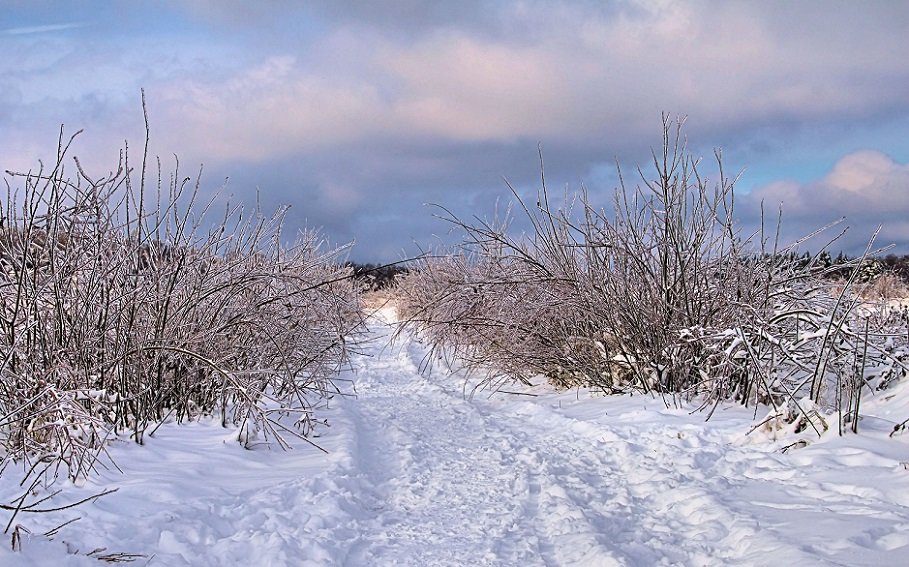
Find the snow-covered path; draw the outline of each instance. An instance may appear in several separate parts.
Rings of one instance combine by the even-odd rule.
[[[358,370],[357,412],[352,412],[357,449],[350,470],[366,472],[362,479],[377,499],[354,531],[359,535],[346,558],[350,564],[467,565],[554,565],[659,564],[707,552],[728,533],[719,523],[712,529],[708,522],[693,530],[691,522],[700,524],[704,518],[654,508],[630,484],[622,461],[644,449],[621,439],[599,439],[554,413],[536,412],[533,403],[504,412],[465,400],[459,389],[447,390],[422,378],[416,365],[420,354],[409,344],[392,355],[366,362]],[[707,537],[678,542],[679,522],[689,524],[684,535],[703,534]]]
[[[789,457],[729,443],[726,432],[682,411],[629,412],[612,422],[570,417],[556,405],[530,401],[465,400],[460,379],[426,379],[417,369],[425,351],[409,339],[357,361],[358,398],[348,403],[356,445],[347,469],[371,499],[362,516],[328,536],[339,542],[353,536],[340,561],[352,565],[706,565],[782,563],[855,565],[891,563],[893,548],[909,545],[909,510],[874,489],[799,478],[807,473],[793,469]],[[742,434],[751,416],[737,411]],[[845,533],[865,536],[846,545]],[[812,526],[792,530],[807,519]]]
[[[738,406],[722,410],[708,423],[688,409],[666,409],[661,401],[642,396],[592,399],[574,392],[556,394],[537,387],[537,397],[498,394],[465,399],[462,378],[442,375],[422,376],[418,367],[426,351],[411,337],[388,345],[393,328],[376,319],[365,355],[356,357],[348,377],[356,381],[356,395],[333,400],[327,414],[333,425],[319,441],[332,451],[328,458],[302,446],[293,452],[242,450],[212,423],[165,428],[143,448],[126,444],[113,450],[124,475],[110,470],[84,488],[68,490],[71,499],[115,485],[121,490],[79,510],[84,519],[68,527],[54,542],[28,541],[22,553],[0,552],[0,565],[98,565],[83,553],[96,547],[146,554],[148,565],[352,566],[715,565],[901,565],[909,555],[909,453],[905,439],[885,439],[886,417],[868,418],[866,437],[832,437],[785,454],[764,436],[745,437],[754,416]],[[31,530],[51,524],[56,520],[39,518]]]

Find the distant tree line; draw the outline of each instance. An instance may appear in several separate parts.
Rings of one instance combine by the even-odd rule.
[[[405,274],[409,271],[405,266],[399,263],[387,264],[359,263],[355,262],[348,262],[344,265],[353,269],[353,277],[370,290],[380,290],[388,288],[392,286],[398,276]]]
[[[909,254],[903,255],[888,254],[888,255],[876,259],[882,266],[884,270],[897,276],[905,283],[909,283]]]
[[[860,267],[859,281],[870,281],[885,273],[891,274],[904,283],[909,284],[909,254],[902,255],[888,254],[884,256],[866,258]],[[803,268],[813,263],[824,270],[824,274],[829,278],[848,278],[859,259],[841,253],[834,257],[828,252],[823,252],[816,256],[807,252],[797,257],[793,254],[785,255],[784,260],[794,260],[799,267]]]
[[[399,276],[409,273],[410,269],[403,263],[384,264],[349,262],[344,264],[353,270],[353,277],[370,290],[379,290],[391,287]],[[823,269],[823,273],[830,279],[848,278],[858,259],[841,253],[835,256],[825,251],[818,255],[806,252],[799,255],[792,253],[781,255],[780,259],[786,261],[794,261],[798,267],[805,268],[812,264]],[[884,256],[867,258],[862,265],[858,281],[870,281],[885,273],[892,274],[905,284],[909,284],[909,254],[900,255],[888,254]]]

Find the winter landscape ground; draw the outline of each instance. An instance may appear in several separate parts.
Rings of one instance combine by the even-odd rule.
[[[235,442],[237,432],[210,421],[163,426],[142,447],[127,441],[113,443],[110,452],[116,464],[76,486],[70,484],[43,506],[63,505],[111,488],[118,491],[67,511],[19,515],[19,552],[0,546],[1,565],[99,565],[98,556],[111,560],[137,554],[134,564],[167,566],[282,565],[904,565],[909,548],[909,435],[889,437],[895,423],[909,415],[905,383],[865,402],[861,435],[816,435],[761,427],[749,433],[764,415],[737,405],[722,406],[709,422],[692,407],[668,407],[660,398],[643,395],[602,397],[585,390],[555,392],[546,384],[505,393],[465,396],[465,377],[435,369],[430,379],[419,370],[427,349],[413,336],[393,337],[395,310],[387,305],[370,318],[368,344],[342,378],[351,380],[351,396],[335,396],[323,414],[331,423],[316,440],[329,454],[298,442],[290,452],[253,446],[249,451]],[[2,476],[2,500],[8,502],[22,491],[13,474]],[[50,537],[39,535],[72,518],[81,518]]]
[[[243,2],[206,0],[153,2],[0,1],[0,178],[0,490],[0,567],[131,565],[156,567],[613,566],[909,566],[909,91],[909,2],[564,0]]]

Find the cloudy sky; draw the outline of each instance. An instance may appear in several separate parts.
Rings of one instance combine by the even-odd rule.
[[[773,210],[783,203],[785,234],[795,236],[844,215],[851,228],[842,245],[853,252],[882,223],[881,243],[894,242],[896,252],[909,254],[909,4],[903,2],[735,2],[475,0],[452,2],[386,1],[194,0],[147,2],[0,0],[0,169],[25,169],[53,157],[60,123],[70,131],[85,129],[73,152],[98,173],[114,168],[124,139],[139,148],[144,131],[139,92],[145,88],[154,151],[166,160],[176,153],[187,168],[205,164],[203,184],[210,192],[220,188],[249,204],[258,190],[264,207],[291,204],[290,225],[320,227],[335,242],[358,241],[352,257],[362,261],[395,260],[444,238],[447,230],[425,203],[439,203],[462,215],[490,215],[497,201],[509,199],[503,177],[527,195],[535,193],[539,178],[538,146],[542,146],[550,188],[575,190],[583,184],[605,204],[616,185],[615,162],[629,168],[646,161],[651,147],[660,142],[660,113],[684,114],[690,150],[708,157],[721,146],[728,171],[744,171],[738,186],[741,221],[752,222],[759,202]]]

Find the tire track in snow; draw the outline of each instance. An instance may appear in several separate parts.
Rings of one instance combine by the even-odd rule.
[[[406,348],[357,361],[357,399],[345,402],[345,409],[352,414],[360,455],[354,458],[354,469],[371,469],[377,460],[394,461],[393,472],[380,486],[363,487],[383,496],[382,510],[370,518],[363,515],[359,527],[361,535],[351,546],[345,562],[350,565],[501,565],[505,564],[544,565],[536,532],[526,523],[529,479],[515,463],[507,438],[489,432],[489,423],[464,399],[447,394],[423,379]],[[512,498],[516,489],[527,498]]]
[[[601,441],[593,443],[538,406],[526,404],[543,415],[501,413],[484,404],[465,400],[459,388],[448,389],[423,377],[417,368],[423,349],[404,338],[404,343],[356,361],[357,400],[345,400],[345,411],[354,417],[358,452],[348,476],[366,479],[362,491],[382,494],[381,510],[372,515],[362,510],[360,524],[354,528],[362,534],[351,545],[345,561],[351,565],[591,565],[684,564],[692,556],[684,541],[653,547],[653,535],[641,530],[656,512],[646,507],[646,498],[635,493],[613,454],[615,449]],[[376,469],[377,465],[396,471],[384,481],[363,472]],[[654,522],[648,529],[667,529],[664,522]]]
[[[528,402],[524,411],[495,415],[520,442],[535,449],[534,458],[545,487],[543,491],[549,504],[547,512],[538,518],[560,544],[558,556],[565,564],[676,565],[704,565],[735,562],[736,553],[745,549],[744,541],[753,538],[757,530],[753,526],[743,527],[721,509],[707,488],[671,469],[650,461],[645,448],[608,431],[566,418]],[[588,546],[575,537],[586,530],[596,543]],[[603,548],[609,548],[608,560],[599,551]],[[643,434],[639,431],[632,434],[632,439]]]

